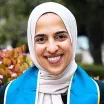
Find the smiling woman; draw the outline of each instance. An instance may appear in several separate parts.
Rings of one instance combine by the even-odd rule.
[[[47,13],[43,15],[38,19],[36,26],[36,31],[35,35],[36,33],[34,44],[35,48],[35,52],[36,58],[39,64],[45,69],[52,74],[57,75],[63,72],[66,68],[70,62],[72,58],[72,46],[70,40],[70,38],[67,31],[65,26],[61,18],[57,15],[53,13]]]
[[[35,7],[30,15],[28,22],[27,34],[28,38],[28,44],[31,58],[34,63],[34,65],[28,69],[25,73],[16,79],[9,83],[5,90],[5,86],[1,88],[1,92],[5,92],[4,96],[0,93],[0,95],[3,100],[3,96],[4,98],[4,104],[56,104],[104,104],[104,85],[102,82],[93,80],[81,67],[77,66],[76,62],[75,61],[75,56],[77,40],[77,28],[76,21],[72,13],[65,7],[57,3],[51,2],[46,2]]]

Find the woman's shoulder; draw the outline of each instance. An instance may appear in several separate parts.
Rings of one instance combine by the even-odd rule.
[[[3,104],[4,96],[5,90],[8,84],[9,83],[6,84],[1,86],[0,89],[0,104]]]
[[[104,104],[104,83],[103,82],[99,80],[95,80],[97,83],[99,87],[100,91],[100,104]]]
[[[100,91],[100,104],[104,104],[104,83],[103,82],[99,80],[95,80],[97,83],[99,87]],[[67,94],[65,93],[66,94],[62,94],[61,96],[64,103],[65,104],[67,103]]]

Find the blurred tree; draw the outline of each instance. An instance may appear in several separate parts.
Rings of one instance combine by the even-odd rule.
[[[2,2],[0,2],[0,19],[1,17],[0,21],[5,20],[5,22],[0,25],[0,38],[1,36],[0,40],[1,40],[0,42],[2,43],[2,40],[4,36],[5,40],[3,40],[3,43],[7,41],[11,41],[12,42],[12,46],[15,47],[21,44],[21,41],[23,41],[26,37],[26,25],[27,23],[26,18],[24,14],[25,3],[24,5],[23,0],[21,3],[20,0],[14,0],[16,1],[10,0],[5,0]],[[20,44],[18,44],[19,42]]]
[[[104,0],[65,0],[65,4],[74,14],[77,20],[78,26],[78,31],[79,31],[78,35],[87,35],[89,37],[90,47],[90,51],[93,57],[95,65],[96,64],[102,64],[101,46],[103,44],[104,40]]]
[[[43,2],[50,1],[54,1],[56,0],[51,0],[31,0],[33,1],[27,0],[1,0],[0,3],[0,44],[3,44],[7,41],[11,41],[12,42],[12,46],[15,47],[16,47],[24,43],[27,43],[26,36],[27,32],[26,34],[27,28],[27,20],[30,13],[35,6]],[[63,3],[62,2],[62,0],[57,0],[56,1],[57,2]]]

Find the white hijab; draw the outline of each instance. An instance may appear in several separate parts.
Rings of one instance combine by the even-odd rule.
[[[68,89],[70,82],[70,80],[75,71],[77,67],[77,64],[75,62],[76,42],[77,42],[77,30],[76,21],[72,13],[65,7],[57,3],[52,2],[48,2],[39,5],[35,8],[33,10],[30,15],[28,22],[27,35],[28,39],[28,43],[30,54],[31,57],[34,63],[39,69],[41,74],[39,74],[39,82],[38,91],[37,102],[36,100],[35,104],[63,104],[62,97],[61,99],[61,94],[66,92]],[[64,23],[69,34],[71,39],[72,47],[73,54],[72,59],[68,66],[67,67],[64,72],[57,76],[55,76],[49,73],[39,65],[35,56],[35,52],[34,41],[35,31],[36,23],[39,18],[42,14],[47,13],[47,12],[51,12],[55,13],[60,16]]]

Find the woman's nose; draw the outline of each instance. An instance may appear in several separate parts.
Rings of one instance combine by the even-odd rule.
[[[47,51],[52,54],[57,52],[58,50],[58,45],[56,43],[52,42],[53,43],[49,43],[47,47]]]

